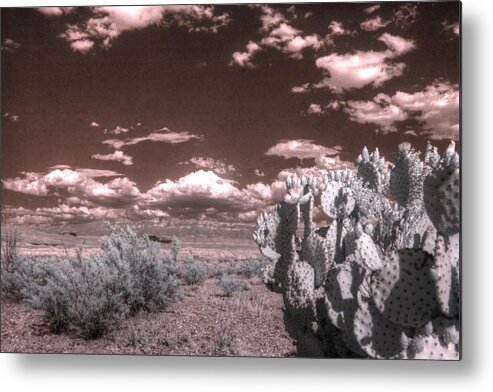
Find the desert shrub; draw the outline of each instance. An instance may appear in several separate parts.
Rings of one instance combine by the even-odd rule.
[[[249,290],[250,288],[249,284],[245,281],[240,279],[233,278],[232,276],[227,274],[223,274],[219,279],[219,284],[223,291],[225,296],[232,296],[234,292],[241,291]]]
[[[192,258],[186,260],[177,268],[178,276],[185,284],[190,285],[195,285],[200,283],[208,276],[209,272],[207,266],[197,262]]]
[[[239,274],[248,278],[251,278],[255,276],[260,277],[262,277],[263,273],[263,264],[261,261],[257,260],[249,260],[242,263],[238,270]]]
[[[116,326],[121,320],[142,310],[154,310],[175,299],[175,292],[178,286],[174,257],[159,255],[159,245],[151,242],[147,236],[139,236],[129,228],[123,229],[115,228],[110,236],[101,239],[101,252],[84,260],[80,251],[75,257],[57,262],[42,260],[35,263],[27,263],[28,268],[20,275],[24,286],[21,293],[33,308],[44,310],[46,320],[52,331],[57,332],[67,330],[72,331],[87,339],[100,337]]]

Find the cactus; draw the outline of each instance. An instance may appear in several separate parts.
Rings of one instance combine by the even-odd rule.
[[[452,143],[442,158],[430,143],[423,159],[408,143],[402,143],[389,177],[386,163],[376,149],[371,155],[365,147],[357,160],[358,170],[356,175],[350,171],[336,171],[319,179],[291,176],[286,179],[286,197],[275,208],[259,216],[254,238],[262,253],[274,263],[265,273],[266,284],[275,291],[282,293],[285,305],[284,320],[287,332],[296,340],[298,355],[305,356],[422,359],[458,359],[460,342],[460,270],[458,198],[459,184],[459,158]],[[330,221],[327,227],[316,228],[313,218],[314,204],[317,200]],[[303,234],[299,238],[300,228],[300,220],[303,224]]]
[[[455,150],[455,144],[452,142],[448,148],[443,159],[439,163],[426,178],[424,182],[424,203],[426,211],[439,233],[446,236],[450,236],[459,232],[460,228],[460,186],[459,163],[459,157]]]
[[[389,186],[393,197],[401,206],[408,207],[414,202],[422,200],[424,173],[425,175],[423,164],[419,157],[419,153],[414,150],[409,143],[400,143],[396,161],[394,167],[391,172]]]
[[[385,160],[380,154],[377,147],[370,155],[365,145],[362,152],[357,159],[357,166],[358,168],[357,175],[367,187],[379,193],[384,192],[388,186],[389,180],[389,173],[386,167]]]

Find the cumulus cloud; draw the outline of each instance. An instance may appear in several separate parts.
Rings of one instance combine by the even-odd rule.
[[[245,51],[241,52],[238,51],[233,53],[232,58],[230,65],[234,65],[235,64],[241,67],[246,68],[255,68],[254,64],[252,63],[252,59],[255,54],[262,49],[258,44],[252,41],[248,41],[250,42],[246,45]]]
[[[100,123],[99,125],[98,123],[93,121],[94,122],[91,122],[90,126],[93,127],[100,127]]]
[[[103,205],[129,205],[134,203],[140,196],[140,192],[135,183],[125,177],[118,177],[104,183],[96,180],[97,177],[101,177],[101,171],[73,169],[60,169],[56,168],[46,173],[22,172],[23,177],[12,178],[3,180],[3,185],[5,189],[25,194],[40,196],[60,196],[77,197],[82,200],[86,200],[92,203]]]
[[[298,59],[303,58],[303,51],[308,48],[316,51],[328,43],[319,34],[304,35],[302,31],[292,26],[289,19],[279,11],[267,5],[257,4],[250,7],[260,11],[260,15],[261,27],[259,31],[262,37],[258,42],[249,41],[244,51],[238,51],[233,53],[230,65],[236,65],[246,68],[255,68],[252,60],[255,54],[266,48],[273,48],[287,55],[291,58]],[[293,20],[296,17],[291,14]]]
[[[96,44],[106,49],[110,47],[112,42],[124,32],[143,29],[152,25],[168,28],[172,25],[185,28],[190,32],[210,32],[215,33],[228,24],[230,20],[228,13],[216,14],[214,6],[192,5],[175,5],[171,6],[120,6],[94,7],[90,8],[91,15],[79,23],[66,25],[66,30],[58,36],[69,42],[73,50],[84,54],[89,52]],[[52,15],[61,15],[65,13],[61,8],[53,8],[48,11]],[[43,13],[44,8],[39,10]]]
[[[166,128],[163,128],[153,131],[147,135],[142,137],[128,138],[124,140],[112,139],[107,139],[101,143],[106,144],[115,149],[120,149],[125,146],[132,145],[147,141],[154,142],[159,142],[171,144],[177,144],[187,142],[191,140],[201,140],[204,138],[198,135],[192,134],[188,132],[174,132]]]
[[[380,9],[381,8],[380,4],[375,4],[377,5],[367,7],[363,10],[365,14],[370,14]]]
[[[301,93],[305,93],[309,91],[310,87],[310,85],[309,83],[305,83],[305,84],[299,86],[295,86],[291,88],[291,92],[297,94]]]
[[[400,107],[392,102],[392,99],[387,95],[383,94],[379,94],[371,101],[348,101],[344,110],[349,114],[350,120],[363,124],[375,124],[381,127],[384,132],[393,132],[397,131],[394,125],[397,121],[405,121],[408,117],[407,113]]]
[[[362,30],[369,31],[375,31],[387,26],[390,22],[391,21],[384,21],[380,16],[376,16],[365,20],[364,22],[360,23],[360,27]]]
[[[9,38],[5,38],[1,46],[1,50],[4,51],[12,53],[13,52],[17,50],[21,47],[21,44]]]
[[[192,157],[189,161],[183,162],[178,163],[181,164],[192,164],[199,168],[211,170],[219,175],[228,175],[226,174],[235,175],[240,175],[238,169],[234,165],[230,164],[226,164],[224,161],[211,158],[197,157]]]
[[[385,132],[393,132],[398,131],[394,123],[408,119],[416,119],[422,126],[420,133],[432,139],[449,139],[458,140],[459,134],[459,93],[458,86],[445,82],[437,81],[427,86],[423,90],[412,93],[398,91],[392,96],[380,93],[372,101],[349,101],[344,103],[344,109],[349,115],[350,120],[360,123],[378,125]]]
[[[220,177],[212,171],[199,170],[186,175],[175,181],[168,180],[158,183],[143,195],[143,199],[147,205],[153,208],[172,208],[175,214],[196,214],[213,208],[215,212],[241,212],[264,207],[273,201],[273,191],[270,185],[259,183],[246,185],[243,189],[239,189],[234,182]]]
[[[258,169],[255,169],[254,172],[255,175],[259,177],[264,177],[265,175],[266,174],[262,171]]]
[[[310,104],[310,105],[308,108],[307,113],[313,115],[319,115],[323,114],[323,111],[320,105],[318,104]]]
[[[6,111],[3,115],[4,118],[13,122],[17,122],[18,121],[20,117],[19,115],[7,112]]]
[[[37,8],[37,11],[47,16],[60,16],[70,14],[74,12],[76,8],[77,7],[39,7],[41,8]]]
[[[328,88],[332,90],[336,93],[341,93],[345,90],[350,90],[356,88],[360,88],[370,84],[376,87],[380,86],[386,81],[395,77],[402,75],[405,68],[405,63],[397,63],[392,61],[397,57],[402,55],[412,50],[415,46],[414,41],[406,39],[386,33],[380,36],[379,40],[386,44],[388,49],[384,51],[358,51],[341,55],[336,53],[316,59],[316,66],[324,70],[329,75],[313,86],[315,88]]]
[[[354,35],[358,34],[354,31],[352,31],[344,28],[342,22],[336,21],[332,21],[329,25],[328,27],[329,31],[329,36],[337,36]]]
[[[95,159],[109,161],[113,161],[120,162],[124,165],[133,165],[133,157],[125,154],[122,151],[118,150],[110,154],[96,154],[92,155],[92,158]]]
[[[116,128],[108,132],[111,134],[115,134],[117,135],[123,133],[127,133],[129,130],[129,128],[125,128],[118,125]]]
[[[341,148],[339,145],[331,148],[313,143],[314,140],[298,139],[296,140],[281,140],[275,145],[269,148],[265,155],[285,157],[285,159],[296,158],[301,160],[308,159],[314,159],[323,156],[331,156],[336,155],[340,152]]]

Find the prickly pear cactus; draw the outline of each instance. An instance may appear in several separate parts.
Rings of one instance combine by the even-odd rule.
[[[381,194],[388,186],[389,178],[389,173],[386,166],[384,157],[380,157],[380,154],[378,148],[370,154],[365,146],[362,152],[357,159],[357,166],[358,168],[357,175],[363,182],[366,185],[371,189]]]
[[[429,144],[422,163],[418,153],[406,142],[400,146],[396,161],[391,172],[388,190],[385,184],[388,166],[376,150],[371,154],[364,148],[358,160],[358,173],[336,171],[317,179],[294,175],[286,180],[286,197],[274,209],[259,216],[254,238],[262,253],[274,263],[266,273],[266,284],[275,291],[282,293],[285,305],[284,318],[286,329],[296,342],[298,355],[313,357],[327,356],[332,357],[423,359],[440,359],[455,360],[460,358],[460,242],[458,208],[459,176],[459,159],[452,144],[441,158],[436,148]],[[313,214],[316,201],[327,216],[328,226],[317,228]],[[303,231],[298,225],[303,222]]]
[[[409,143],[400,143],[396,161],[390,175],[390,190],[395,200],[402,206],[406,207],[415,201],[422,200],[424,173],[423,162],[419,159],[419,154],[413,149]]]
[[[444,157],[425,179],[424,184],[424,203],[427,214],[437,229],[439,233],[446,236],[450,236],[459,232],[460,228],[460,184],[459,157],[455,150],[455,144],[452,142],[446,152]]]

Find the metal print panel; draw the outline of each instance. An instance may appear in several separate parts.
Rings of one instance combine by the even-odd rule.
[[[392,3],[365,3],[131,6],[4,8],[1,13],[1,71],[2,253],[1,352],[400,359],[460,360],[460,2]]]

